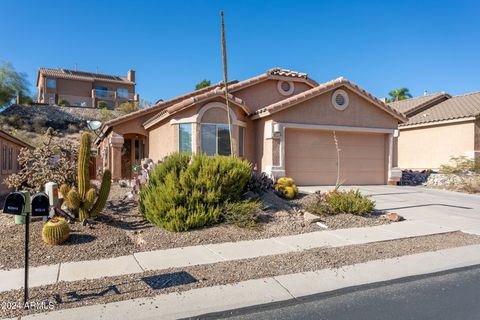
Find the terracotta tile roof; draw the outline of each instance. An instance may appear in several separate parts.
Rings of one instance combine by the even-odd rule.
[[[130,84],[134,84],[134,82],[128,80],[126,76],[116,76],[112,75],[95,73],[79,71],[63,69],[39,68],[38,74],[41,74],[48,77],[57,78],[67,79],[88,81],[93,82],[94,80],[98,80],[112,82],[120,82]]]
[[[274,75],[289,77],[293,77],[307,79],[308,77],[307,73],[302,73],[290,70],[278,68],[273,68],[269,70],[268,69],[267,74]]]
[[[273,68],[260,75],[250,78],[240,82],[236,80],[231,81],[228,83],[229,93],[234,93],[234,92],[244,88],[272,78],[281,77],[302,79],[313,87],[319,84],[313,80],[308,78],[307,74],[278,68]],[[110,126],[135,118],[135,117],[147,115],[164,109],[185,99],[223,87],[223,82],[185,94],[166,101],[160,102],[145,109],[134,112],[121,117],[116,118],[105,123],[105,126]]]
[[[285,69],[277,68],[273,68],[268,70],[264,73],[254,77],[239,82],[233,85],[229,85],[229,92],[234,92],[269,79],[286,79],[291,78],[300,79],[308,84],[313,87],[317,86],[319,84],[312,79],[310,79],[306,73],[302,73]]]
[[[350,81],[342,77],[323,83],[316,87],[270,105],[264,108],[257,110],[253,118],[260,118],[287,108],[307,100],[314,97],[342,86],[346,86],[368,99],[377,106],[403,122],[407,120],[405,116],[397,111],[374,96]]]
[[[105,123],[105,126],[110,126],[141,116],[147,115],[161,110],[177,103],[183,100],[215,89],[223,86],[223,83],[219,83],[198,90],[187,93],[165,101],[161,101],[147,108],[133,112],[117,118],[111,120]],[[228,82],[233,84],[238,81],[231,81],[233,82]]]
[[[196,104],[216,97],[225,97],[225,93],[224,88],[216,88],[216,89],[185,99],[162,110],[156,115],[152,118],[146,121],[143,125],[146,129],[151,126],[158,122],[158,121]],[[248,116],[251,113],[250,110],[243,100],[229,93],[228,98],[230,102],[238,106],[243,109]]]
[[[390,106],[399,112],[406,114],[407,116],[412,113],[418,110],[428,106],[435,103],[438,103],[451,97],[450,95],[444,92],[438,92],[427,95],[388,103]]]
[[[466,94],[452,97],[444,101],[434,105],[411,116],[410,117],[408,122],[401,126],[406,126],[430,123],[442,121],[459,119],[473,117],[480,117],[480,92]]]

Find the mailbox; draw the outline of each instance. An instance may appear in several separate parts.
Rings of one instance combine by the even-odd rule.
[[[25,203],[25,198],[23,194],[19,192],[13,192],[9,194],[5,200],[3,211],[5,213],[15,215],[22,215],[24,211]]]
[[[31,215],[34,216],[47,216],[49,215],[50,203],[49,198],[45,193],[41,192],[35,194],[32,198],[31,203]]]

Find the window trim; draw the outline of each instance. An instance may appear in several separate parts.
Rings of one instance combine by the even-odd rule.
[[[238,129],[238,155],[243,158],[245,154],[245,128],[241,126],[239,126]]]

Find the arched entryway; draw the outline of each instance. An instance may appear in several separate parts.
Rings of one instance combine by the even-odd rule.
[[[134,166],[141,164],[141,160],[145,158],[147,153],[146,150],[146,136],[138,134],[123,134],[124,141],[121,152],[121,175],[122,179],[131,179],[133,176],[133,170]]]

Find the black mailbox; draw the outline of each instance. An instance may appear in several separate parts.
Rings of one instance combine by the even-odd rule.
[[[24,208],[25,204],[25,198],[23,194],[19,192],[13,192],[9,194],[5,200],[3,211],[5,213],[15,215],[22,215],[23,213]]]
[[[44,193],[40,192],[35,194],[32,198],[31,203],[31,215],[34,216],[48,216],[49,214],[50,205],[48,196]]]

